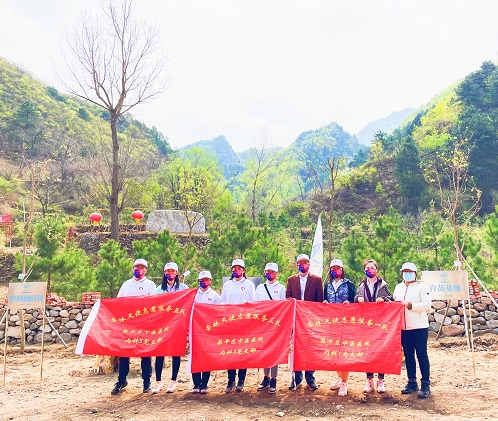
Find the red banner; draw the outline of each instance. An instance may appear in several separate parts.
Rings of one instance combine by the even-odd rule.
[[[191,312],[197,289],[192,289],[143,297],[130,297],[107,299],[102,299],[95,304],[82,330],[76,349],[76,354],[90,354],[132,357],[159,356],[184,356],[186,349],[186,343]]]
[[[248,368],[264,368],[287,363],[291,335],[293,324],[294,300],[271,300],[237,305],[222,305],[194,304],[190,339],[191,365],[191,372],[197,372],[229,369]]]
[[[326,304],[303,301],[296,301],[296,328],[294,342],[294,371],[311,370],[329,370],[394,374],[401,374],[401,329],[403,318],[403,306],[399,303],[371,303],[343,305],[339,304]]]

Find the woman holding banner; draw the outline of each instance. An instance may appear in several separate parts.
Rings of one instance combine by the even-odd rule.
[[[405,308],[405,325],[401,332],[401,341],[404,354],[408,379],[408,383],[401,392],[403,394],[409,394],[418,391],[418,398],[428,398],[430,394],[430,365],[427,352],[428,330],[429,325],[427,311],[431,309],[431,302],[428,288],[425,284],[417,280],[417,268],[414,263],[407,262],[402,265],[401,274],[403,281],[396,286],[393,295],[394,301],[400,301]],[[415,353],[416,353],[421,373],[421,387],[420,392],[416,377],[416,368]]]
[[[275,300],[286,300],[286,287],[279,283],[277,279],[278,271],[278,265],[275,263],[267,263],[264,270],[266,281],[264,284],[260,284],[256,289],[256,301]],[[268,388],[270,394],[276,394],[276,389],[278,370],[278,365],[268,368],[264,368],[264,377],[262,382],[258,387],[257,391],[262,391]]]
[[[214,304],[220,303],[220,295],[210,287],[212,279],[212,274],[208,271],[201,271],[198,276],[199,287],[195,299],[195,303]],[[192,378],[194,385],[192,393],[208,394],[208,390],[207,386],[211,373],[209,372],[204,372],[192,373]]]
[[[363,266],[366,277],[359,283],[355,296],[355,302],[361,303],[368,302],[374,302],[379,303],[392,301],[392,296],[385,281],[381,278],[377,276],[378,270],[378,266],[376,260],[365,260]],[[365,393],[371,393],[374,389],[374,373],[366,373],[367,379],[367,383],[363,391]],[[385,393],[384,373],[378,373],[377,388],[377,393]]]
[[[188,289],[187,285],[183,283],[180,283],[178,273],[178,265],[174,262],[170,262],[165,265],[162,284],[157,287],[155,291],[155,294],[177,291]],[[157,356],[155,360],[155,367],[156,383],[152,390],[152,394],[156,394],[162,389],[163,385],[161,380],[164,363],[164,356]],[[181,360],[181,356],[172,356],[172,376],[170,381],[166,390],[167,393],[173,393],[176,387],[176,381],[180,367]]]
[[[353,282],[345,277],[343,262],[339,259],[334,259],[330,262],[329,269],[328,280],[325,285],[324,290],[324,302],[339,304],[348,304],[354,302],[355,294],[356,290]],[[347,384],[349,376],[349,372],[343,372],[337,371],[338,378],[329,386],[331,390],[338,390],[338,396],[346,396],[348,391]]]
[[[246,278],[245,271],[245,264],[243,259],[234,259],[231,266],[232,271],[232,275],[229,280],[224,283],[221,296],[221,304],[243,304],[243,303],[255,301],[255,288],[253,283]],[[236,386],[235,384],[235,380],[237,373],[237,369],[230,369],[228,372],[228,382],[225,393],[231,393],[234,389],[238,392],[243,392],[247,369],[238,369],[238,381]]]

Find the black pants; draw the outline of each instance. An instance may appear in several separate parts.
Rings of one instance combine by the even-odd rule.
[[[315,382],[314,374],[314,371],[305,371],[305,379],[308,385]],[[303,372],[301,371],[295,371],[294,374],[295,383],[296,385],[301,383],[303,379]]]
[[[401,332],[401,341],[405,358],[405,360],[408,380],[416,380],[416,369],[415,352],[418,360],[421,375],[421,381],[430,381],[430,365],[427,352],[428,328],[421,328],[423,329],[403,330]]]
[[[130,364],[130,357],[119,357],[118,372],[118,382],[123,384],[126,380],[127,376],[129,372]],[[152,368],[151,357],[141,357],[141,369],[142,379],[144,380],[144,384],[148,381],[150,385],[150,380],[152,372]]]
[[[207,385],[210,377],[210,372],[200,372],[198,373],[192,373],[192,377],[194,385],[194,389],[207,389]]]
[[[238,385],[243,385],[245,381],[247,370],[248,369],[238,369],[238,379]],[[236,377],[236,375],[237,369],[232,369],[234,370],[228,370],[228,381],[230,382],[234,382]]]
[[[156,381],[161,381],[163,366],[164,368],[164,356],[159,356],[155,358],[155,369]],[[180,356],[175,356],[173,357],[172,358],[172,375],[171,380],[176,381],[178,374],[180,368],[181,358]]]

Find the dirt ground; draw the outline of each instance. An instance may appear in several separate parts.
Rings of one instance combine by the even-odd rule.
[[[269,395],[267,391],[257,392],[256,387],[262,376],[262,371],[249,369],[244,392],[225,395],[226,372],[213,372],[208,395],[194,395],[190,393],[190,378],[185,373],[186,361],[182,361],[179,383],[174,394],[166,394],[163,389],[158,395],[142,394],[142,383],[139,371],[139,359],[132,359],[132,369],[128,379],[129,385],[119,396],[111,396],[110,392],[118,375],[94,375],[91,369],[95,359],[92,355],[81,358],[74,354],[75,343],[66,348],[61,345],[47,345],[44,353],[43,383],[40,388],[40,347],[29,347],[23,355],[16,346],[8,346],[5,385],[0,382],[0,420],[134,420],[266,420],[282,418],[288,420],[328,420],[332,419],[355,420],[406,420],[410,418],[418,420],[481,420],[498,418],[498,394],[495,375],[498,371],[498,336],[491,335],[474,338],[475,379],[472,354],[468,351],[465,339],[444,338],[438,342],[430,339],[429,350],[433,385],[431,398],[423,400],[415,395],[401,395],[400,391],[407,379],[404,367],[400,376],[386,375],[387,392],[381,396],[375,392],[365,397],[362,392],[365,381],[364,373],[352,373],[349,383],[349,395],[339,398],[336,391],[329,390],[330,381],[336,376],[330,372],[316,372],[318,390],[314,392],[304,389],[294,392],[287,390],[291,375],[286,366],[280,367],[277,395]],[[171,368],[166,368],[162,375],[170,373]]]

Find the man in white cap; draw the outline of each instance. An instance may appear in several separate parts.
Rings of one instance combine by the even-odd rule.
[[[145,277],[148,269],[148,262],[144,259],[136,259],[132,268],[134,277],[124,282],[119,291],[117,297],[134,297],[150,295],[154,294],[155,286],[154,282]],[[129,372],[130,362],[130,357],[119,357],[118,380],[111,392],[112,396],[120,393],[128,384],[126,378]],[[141,363],[143,386],[143,393],[148,393],[150,390],[150,381],[152,370],[151,357],[141,357]]]
[[[300,254],[296,260],[296,265],[299,273],[290,277],[287,279],[286,298],[294,298],[297,300],[303,300],[315,302],[323,302],[323,296],[322,279],[315,275],[309,274],[310,261],[309,256],[305,254]],[[289,390],[296,390],[302,386],[303,374],[302,372],[294,372],[293,379],[289,388]],[[315,384],[314,371],[305,371],[305,377],[309,390],[315,390],[319,387]]]
[[[256,288],[256,301],[277,300],[286,300],[286,288],[281,284],[279,282],[277,278],[278,274],[278,264],[271,262],[266,264],[264,272],[266,280],[267,281]],[[270,368],[264,368],[264,377],[262,382],[258,387],[258,391],[268,390],[270,394],[276,394],[277,386],[278,364]]]
[[[195,299],[195,303],[206,304],[220,304],[220,295],[210,287],[212,280],[212,276],[210,271],[205,270],[198,273],[198,277],[199,287]],[[204,394],[208,394],[208,387],[207,387],[211,372],[198,372],[196,373],[192,373],[192,378],[194,386],[191,392],[195,394],[199,393]]]

